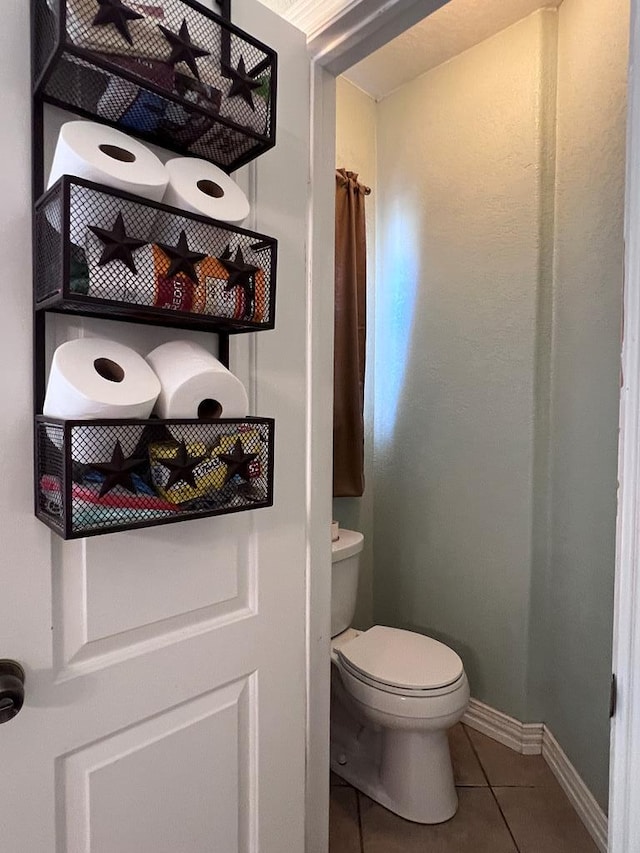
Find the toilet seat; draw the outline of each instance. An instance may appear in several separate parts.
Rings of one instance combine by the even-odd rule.
[[[464,676],[464,669],[461,659],[451,648],[429,637],[409,631],[381,626],[375,626],[370,629],[335,645],[335,653],[339,663],[350,675],[365,684],[388,693],[417,698],[440,696],[456,690]]]
[[[458,689],[465,677],[463,672],[454,682],[440,688],[400,688],[381,682],[354,668],[343,657],[339,657],[339,665],[341,669],[359,682],[380,691],[402,697],[424,699],[447,695],[452,692]]]

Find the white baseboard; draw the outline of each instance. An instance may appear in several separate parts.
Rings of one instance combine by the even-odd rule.
[[[476,700],[471,699],[463,723],[521,754],[530,755],[541,754],[566,794],[601,853],[607,853],[608,818],[589,790],[547,726],[541,723],[533,724],[525,724]]]
[[[469,707],[463,719],[463,723],[521,754],[530,755],[541,754],[543,742],[543,724],[539,723],[531,724],[525,724],[475,699],[470,699]]]
[[[543,737],[542,755],[569,799],[594,841],[601,853],[606,853],[607,849],[608,825],[608,818],[585,784],[549,729],[545,725]]]

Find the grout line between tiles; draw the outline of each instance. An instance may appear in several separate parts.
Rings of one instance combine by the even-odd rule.
[[[492,796],[496,804],[504,822],[511,837],[515,848],[517,853],[521,853],[520,849],[506,817],[499,801],[492,786],[489,786]]]
[[[514,788],[526,790],[531,789],[536,789],[542,786],[528,785],[501,785],[503,784],[494,786],[496,788],[508,788],[506,789]],[[458,788],[471,789],[480,789],[489,787],[493,787],[490,784],[486,785],[470,784],[466,784],[457,782],[455,786]]]
[[[472,740],[463,725],[463,729],[473,752],[479,764],[483,774],[487,782],[487,785],[495,802],[501,816],[513,843],[516,853],[521,853],[519,846],[498,800],[478,753]]]
[[[465,726],[463,724],[463,731],[472,751],[476,758],[486,782],[487,787],[491,787],[491,784],[489,780],[481,759],[476,749],[474,744],[467,731]]]
[[[536,789],[544,789],[549,786],[531,785],[513,785],[499,784],[501,785],[489,786],[498,789],[498,788],[531,790]]]
[[[358,825],[359,831],[360,849],[360,853],[365,853],[364,848],[364,842],[362,824],[361,809],[360,792],[356,789],[354,789],[356,797],[357,811]]]

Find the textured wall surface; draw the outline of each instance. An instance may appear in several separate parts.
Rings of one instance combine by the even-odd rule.
[[[473,695],[517,717],[525,716],[533,508],[536,327],[541,246],[543,61],[546,13],[536,13],[397,91],[379,104],[379,263],[376,300],[375,557],[375,620],[420,631],[442,639],[460,652],[468,672]]]
[[[375,320],[375,256],[377,185],[376,133],[376,104],[370,97],[344,79],[340,77],[337,82],[336,147],[336,165],[358,173],[361,181],[372,189],[372,194],[366,198],[368,275],[367,340],[367,374],[365,384],[365,492],[362,498],[345,498],[333,499],[334,517],[344,527],[361,531],[365,536],[365,546],[361,562],[358,602],[354,625],[363,629],[371,626],[373,617],[373,514],[375,481],[373,463],[374,388],[373,371],[375,348],[374,324]]]
[[[609,737],[608,706],[612,637],[620,339],[623,266],[624,183],[629,0],[565,0],[558,10],[544,9],[429,72],[372,107],[363,94],[340,83],[341,114],[338,163],[348,154],[364,176],[376,152],[372,141],[377,128],[377,173],[375,180],[378,246],[375,287],[375,372],[369,371],[368,419],[374,421],[373,460],[368,448],[368,492],[363,501],[336,501],[333,509],[344,524],[364,530],[374,549],[365,554],[359,620],[368,624],[373,559],[374,621],[421,631],[443,639],[462,654],[476,697],[524,721],[545,721],[603,808],[607,806]]]
[[[542,7],[558,6],[563,0],[481,0],[452,0],[426,18],[348,70],[346,77],[377,99],[381,99],[417,77],[519,21]]]
[[[565,0],[559,11],[557,175],[552,396],[550,427],[551,496],[551,553],[546,581],[548,610],[537,622],[544,626],[544,638],[531,646],[534,654],[543,649],[547,670],[543,687],[546,721],[602,806],[607,806],[609,722],[608,716],[614,577],[620,338],[623,280],[623,236],[627,67],[629,24],[629,0]]]

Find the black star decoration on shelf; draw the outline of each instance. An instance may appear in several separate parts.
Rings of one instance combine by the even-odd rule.
[[[95,226],[88,227],[100,240],[105,245],[99,262],[100,266],[104,265],[116,260],[120,260],[136,275],[137,271],[133,256],[133,251],[147,245],[147,241],[136,239],[127,235],[122,213],[119,213],[111,230],[106,229]]]
[[[99,8],[92,22],[92,26],[105,26],[112,23],[130,45],[133,45],[133,40],[129,30],[129,23],[130,21],[143,19],[143,15],[136,12],[124,5],[121,0],[97,0]]]
[[[255,112],[255,106],[253,100],[253,91],[262,87],[262,82],[250,76],[247,72],[243,57],[240,58],[237,68],[234,68],[226,63],[222,63],[222,69],[224,76],[232,80],[232,83],[227,96],[228,98],[241,97]]]
[[[224,485],[230,482],[234,476],[238,475],[247,482],[250,478],[249,471],[249,465],[257,458],[258,454],[249,454],[245,453],[241,440],[237,438],[232,453],[218,454],[218,459],[227,465],[227,470]]]
[[[191,457],[188,452],[184,440],[179,446],[176,456],[173,458],[158,459],[158,463],[167,468],[170,472],[165,489],[169,489],[179,481],[182,480],[193,488],[196,488],[195,474],[194,469],[202,462],[207,459],[207,455]]]
[[[170,278],[181,272],[191,279],[193,283],[198,284],[197,272],[194,265],[207,258],[206,254],[194,252],[190,250],[185,232],[181,231],[180,237],[177,246],[170,246],[165,244],[157,243],[158,246],[166,256],[170,259],[171,263],[166,276]]]
[[[135,494],[137,493],[132,481],[131,472],[146,461],[142,459],[131,458],[125,459],[120,442],[117,440],[110,462],[98,463],[93,463],[91,467],[105,475],[105,479],[102,485],[99,496],[102,497],[118,485]]]
[[[184,62],[189,68],[197,79],[200,79],[199,72],[197,66],[196,59],[211,55],[210,52],[194,44],[191,40],[186,20],[184,18],[178,35],[161,25],[157,25],[171,46],[171,54],[168,63],[175,66],[179,62]]]
[[[259,271],[258,267],[245,263],[242,249],[238,248],[236,252],[235,259],[232,260],[230,246],[229,245],[218,259],[227,271],[229,275],[228,281],[225,287],[225,291],[229,292],[236,287],[242,287],[245,293],[247,304],[245,313],[249,314],[253,313],[253,302],[255,290],[255,274]]]

